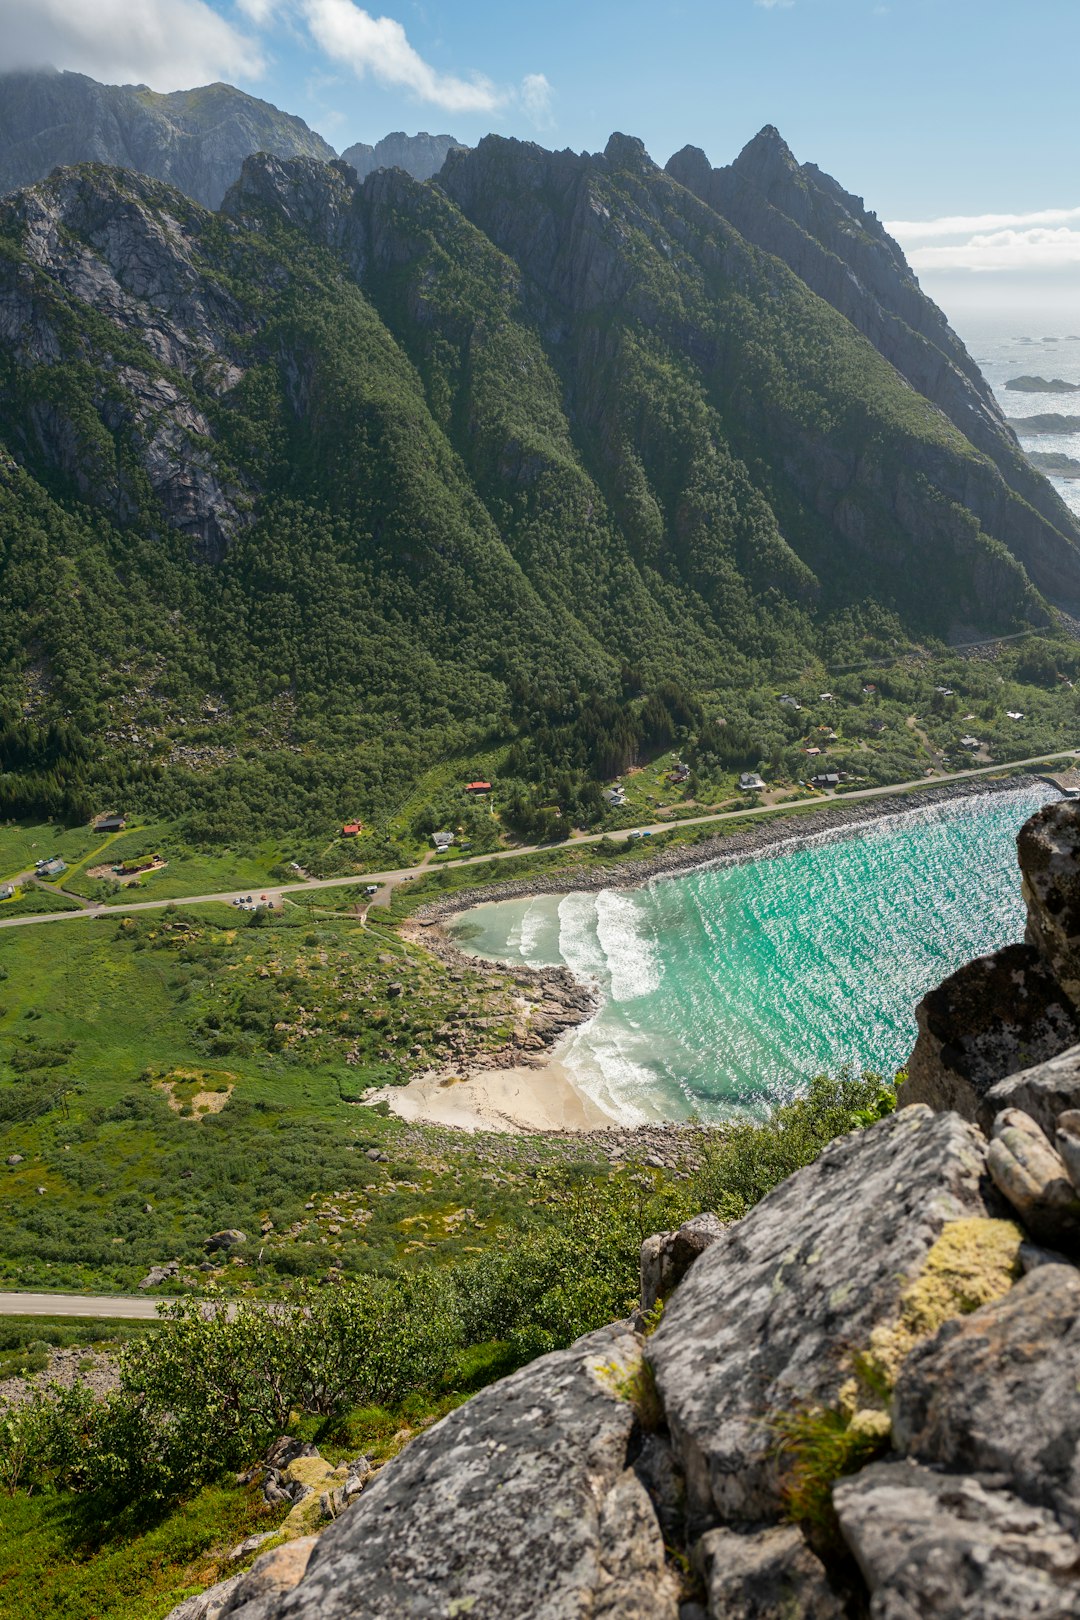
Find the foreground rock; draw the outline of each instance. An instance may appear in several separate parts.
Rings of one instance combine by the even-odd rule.
[[[872,1620],[1037,1620],[1075,1620],[1080,1598],[1076,1583],[1077,1546],[1050,1514],[1004,1491],[989,1491],[973,1479],[939,1474],[910,1461],[875,1464],[835,1488],[834,1499],[842,1531],[872,1594]]]
[[[354,1506],[321,1536],[304,1579],[286,1601],[268,1597],[228,1610],[240,1620],[346,1620],[425,1620],[456,1615],[476,1620],[541,1619],[677,1620],[677,1583],[666,1567],[662,1537],[650,1498],[630,1463],[640,1426],[633,1401],[642,1373],[641,1338],[623,1325],[592,1334],[568,1350],[549,1355],[480,1394],[418,1438],[372,1482]]]
[[[723,1235],[724,1225],[714,1214],[702,1214],[686,1222],[678,1230],[651,1235],[642,1246],[640,1264],[640,1309],[643,1314],[649,1314],[658,1302],[666,1300],[682,1280],[696,1260]]]
[[[1022,1067],[1055,1057],[1080,1041],[1080,1016],[1036,948],[1019,943],[964,965],[924,998],[916,1010],[919,1036],[907,1066],[908,1079],[902,1089],[902,1103],[924,1103],[940,1111],[953,1110],[989,1131],[996,1108],[987,1098],[996,1084]]]
[[[775,1419],[805,1407],[834,1408],[852,1377],[851,1351],[871,1351],[876,1336],[900,1323],[906,1288],[919,1277],[946,1223],[965,1217],[986,1222],[985,1143],[976,1130],[953,1116],[912,1107],[864,1133],[834,1142],[815,1163],[791,1177],[711,1246],[691,1270],[647,1346],[676,1450],[684,1462],[690,1517],[698,1522],[774,1520],[783,1511]]]
[[[986,1109],[994,1117],[1004,1109],[1017,1108],[1028,1114],[1052,1140],[1055,1135],[1060,1115],[1080,1108],[1080,1044],[1070,1048],[1054,1058],[1012,1074],[1000,1081],[986,1093]]]
[[[1070,1265],[1046,1265],[1019,1282],[1007,1295],[966,1317],[954,1319],[910,1355],[899,1378],[894,1401],[893,1432],[897,1447],[927,1463],[973,1474],[985,1482],[1003,1484],[1026,1501],[1051,1509],[1074,1535],[1080,1531],[1080,1272]]]
[[[1067,799],[1047,805],[1023,826],[1017,840],[1022,890],[1027,910],[1026,940],[964,966],[927,995],[917,1009],[919,1036],[908,1064],[908,1080],[901,1093],[903,1103],[922,1102],[940,1110],[954,1109],[989,1132],[1001,1102],[993,1088],[1007,1077],[1054,1060],[1080,1041],[1080,807]]]
[[[792,1524],[745,1532],[722,1528],[707,1533],[698,1545],[694,1559],[707,1589],[710,1620],[837,1620],[843,1620],[844,1608],[830,1586],[822,1563],[807,1546],[801,1531]]]

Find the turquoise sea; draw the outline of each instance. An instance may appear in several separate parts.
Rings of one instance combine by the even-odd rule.
[[[601,1009],[588,1024],[570,1034],[556,1052],[581,1088],[612,1114],[628,1122],[764,1112],[812,1075],[848,1064],[891,1074],[905,1063],[915,1039],[914,1005],[926,991],[970,958],[1023,937],[1024,918],[1014,840],[1019,827],[1037,808],[1059,795],[1042,783],[1014,793],[990,794],[919,809],[846,833],[796,839],[764,858],[652,881],[639,889],[551,895],[481,905],[453,919],[452,932],[463,948],[505,962],[565,966],[600,989]]]

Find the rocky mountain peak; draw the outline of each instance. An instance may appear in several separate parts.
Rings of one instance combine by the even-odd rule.
[[[801,179],[802,170],[794,154],[776,127],[770,124],[763,127],[751,141],[746,144],[731,166],[733,172],[768,195],[776,187],[784,189]]]
[[[701,148],[688,144],[671,156],[664,170],[680,184],[699,196],[708,187],[712,173],[712,167],[706,154]]]
[[[642,140],[615,131],[610,137],[604,150],[604,156],[612,167],[642,173],[655,170],[657,166],[648,153]]]
[[[804,282],[862,332],[919,393],[930,399],[997,467],[1049,524],[1076,544],[1079,526],[1050,485],[1026,463],[990,388],[939,308],[923,293],[901,249],[862,202],[813,164],[800,164],[776,128],[768,124],[725,168],[711,168],[696,149],[684,149],[669,160],[667,172],[725,219],[756,246],[784,261]],[[1052,600],[1059,600],[1050,574],[1040,584]]]
[[[13,72],[0,76],[0,194],[40,181],[58,166],[93,161],[137,171],[170,183],[207,207],[217,208],[248,154],[261,150],[284,156],[302,155],[325,161],[335,157],[334,150],[302,120],[222,82],[162,95],[142,86],[104,85],[76,72]]]
[[[343,150],[342,160],[354,168],[360,181],[381,168],[399,168],[420,181],[432,178],[440,172],[450,152],[457,149],[466,149],[457,138],[449,134],[431,135],[423,130],[412,136],[400,131],[387,135],[375,144],[357,143]]]
[[[261,216],[267,211],[319,243],[345,250],[354,264],[358,262],[356,251],[362,234],[356,177],[352,167],[342,159],[326,163],[304,157],[285,159],[258,152],[245,160],[240,177],[223,200],[221,212],[248,228],[258,228]]]

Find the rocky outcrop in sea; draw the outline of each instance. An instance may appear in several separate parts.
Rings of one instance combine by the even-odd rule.
[[[702,1218],[644,1245],[641,1310],[487,1388],[417,1438],[364,1487],[303,1556],[304,1576],[261,1584],[256,1571],[199,1611],[203,1620],[390,1620],[444,1617],[616,1620],[1063,1620],[1080,1612],[1080,1045],[982,1089],[953,1068],[937,1094],[925,1070],[921,1096],[878,1124],[838,1140],[734,1224]],[[1080,972],[1080,806],[1063,802],[1039,812],[1019,838],[1032,949],[1068,995]],[[937,1057],[949,1047],[939,1017]]]

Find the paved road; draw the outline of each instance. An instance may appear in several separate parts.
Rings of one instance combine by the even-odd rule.
[[[48,912],[0,920],[0,929],[52,924],[206,903],[229,903],[257,890],[277,902],[283,894],[302,894],[330,888],[371,884],[392,885],[428,874],[426,856],[424,862],[409,868],[269,886],[260,891],[258,885],[218,892],[107,905],[96,904],[78,912]],[[849,791],[841,794],[821,793],[812,801],[816,808],[887,796],[913,789],[932,787],[1077,758],[1080,748],[1011,762],[916,779],[903,783]],[[652,823],[640,823],[636,830],[659,834],[675,828],[699,826],[808,808],[809,800],[797,805],[748,807]],[[529,846],[500,850],[455,862],[455,868],[484,864],[494,860],[508,860],[554,848],[573,847],[598,842],[603,838],[627,838],[629,833],[591,833],[569,840],[566,845]]]
[[[157,1316],[157,1300],[149,1298],[132,1298],[120,1296],[101,1296],[0,1291],[0,1315],[16,1315],[105,1319],[154,1320]]]

